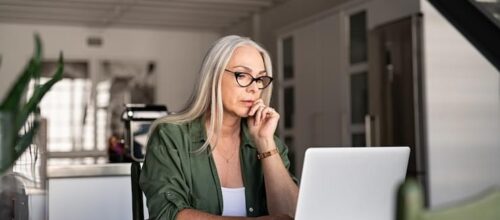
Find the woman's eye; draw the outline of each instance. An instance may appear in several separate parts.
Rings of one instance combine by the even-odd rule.
[[[239,72],[235,72],[236,77],[241,78],[245,78],[246,77],[245,73]]]

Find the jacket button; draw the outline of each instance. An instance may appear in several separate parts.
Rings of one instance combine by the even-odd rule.
[[[253,207],[250,207],[249,210],[251,212],[255,211],[254,210]]]

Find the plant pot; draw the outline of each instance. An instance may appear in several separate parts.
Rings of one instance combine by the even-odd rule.
[[[29,219],[28,199],[23,185],[20,179],[10,170],[0,175],[0,219],[5,220],[25,220]]]

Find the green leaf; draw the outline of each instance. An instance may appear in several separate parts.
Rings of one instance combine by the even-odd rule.
[[[10,162],[14,156],[14,151],[13,147],[16,139],[18,137],[17,133],[13,131],[14,123],[14,118],[12,112],[6,112],[0,111],[0,165],[0,169],[3,174],[3,168],[10,166]]]
[[[0,110],[7,111],[16,111],[17,108],[19,108],[19,104],[22,98],[22,96],[28,85],[30,80],[35,72],[39,71],[40,69],[36,67],[34,59],[31,59],[25,68],[23,72],[18,78],[7,94],[7,95],[2,102],[0,106]]]
[[[35,33],[35,44],[34,61],[35,67],[39,69],[41,67],[42,57],[43,45],[42,47],[41,39],[38,33]],[[39,78],[40,76],[40,71],[36,71],[33,75],[34,78]]]
[[[40,79],[42,59],[42,43],[38,34],[35,34],[35,49],[33,57],[29,60],[22,72],[8,92],[7,95],[0,104],[0,167],[0,175],[9,169],[15,162],[31,144],[39,128],[39,124],[40,112],[38,106],[41,100],[56,82],[62,79],[64,65],[62,53],[60,54],[57,71],[50,81],[40,86]],[[28,102],[24,102],[24,94],[29,84],[31,79],[35,80],[34,91]],[[22,128],[28,131],[22,135],[19,134]],[[28,119],[34,112],[34,118],[27,123]]]
[[[17,143],[15,143],[13,151],[12,151],[8,153],[13,153],[11,157],[4,158],[4,160],[0,161],[0,173],[2,173],[13,165],[14,163],[31,144],[39,128],[39,122],[35,121],[29,131],[24,134],[21,136],[17,136]]]
[[[31,78],[40,76],[41,65],[42,47],[41,41],[39,35],[35,33],[35,51],[33,56],[25,67],[23,71],[7,94],[7,95],[0,105],[0,110],[7,111],[17,112],[24,93],[28,85]]]
[[[14,148],[15,156],[15,160],[19,157],[32,142],[39,128],[39,121],[34,121],[34,122],[31,128],[26,133],[19,137],[18,141],[15,146]]]
[[[62,53],[60,53],[57,70],[55,74],[52,79],[47,82],[40,87],[35,89],[32,96],[26,104],[22,108],[19,114],[16,119],[16,126],[14,130],[19,131],[25,123],[31,113],[35,111],[39,103],[43,97],[51,88],[55,83],[62,79],[64,68],[63,57]]]

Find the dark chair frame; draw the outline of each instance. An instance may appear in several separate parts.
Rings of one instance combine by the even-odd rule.
[[[143,195],[143,193],[140,187],[139,182],[141,171],[141,164],[138,162],[132,162],[131,165],[131,178],[132,198],[132,202],[133,220],[144,220]]]

